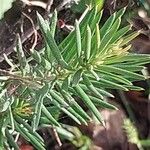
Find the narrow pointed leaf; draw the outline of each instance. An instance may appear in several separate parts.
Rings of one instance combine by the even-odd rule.
[[[121,65],[117,64],[112,66],[123,69],[134,72],[142,71],[140,70],[144,69],[144,66],[128,65],[123,64],[119,64]]]
[[[48,44],[53,55],[56,59],[60,66],[62,66],[62,67],[67,69],[71,69],[68,65],[64,60],[59,49],[59,48],[56,43],[50,31],[41,15],[38,13],[37,13],[39,24],[41,29]]]
[[[52,16],[51,20],[50,29],[52,36],[53,38],[55,35],[55,34],[57,23],[57,13],[56,9],[55,9]]]
[[[29,140],[37,150],[46,150],[36,139],[34,136],[25,129],[22,127],[20,127],[22,126],[16,123],[15,126],[17,129],[17,130],[21,131],[21,135],[27,140],[29,139]],[[27,139],[25,138],[28,137]]]
[[[20,150],[20,149],[16,142],[15,141],[15,140],[11,134],[10,134],[8,129],[6,127],[5,132],[7,139],[7,141],[11,147],[12,146],[15,150]]]
[[[73,58],[71,57],[74,57],[76,53],[76,43],[74,42],[76,37],[75,36],[74,32],[76,31],[74,31],[70,33],[59,46],[60,48],[64,49],[63,54],[64,59],[68,62],[69,61]],[[87,23],[92,22],[90,21],[92,18],[93,22],[95,21],[93,20],[95,15],[95,9],[92,9],[92,10],[88,12],[88,13],[85,17],[80,24],[81,32],[82,36],[83,34],[85,31],[85,30]]]
[[[50,113],[42,103],[42,111],[45,116],[49,119],[52,124],[52,125],[56,126],[60,126],[60,125],[56,120]]]
[[[111,109],[118,110],[118,108],[111,104],[105,101],[92,96],[90,96],[90,98],[94,104],[99,106],[105,108]]]
[[[27,62],[26,57],[23,50],[22,45],[22,44],[19,34],[17,36],[17,44],[16,49],[17,53],[20,66],[21,72],[22,70],[23,75],[27,72],[29,71],[29,64]]]
[[[80,120],[76,117],[76,114],[79,118],[79,116],[74,110],[73,113],[68,110],[70,108],[68,107],[62,107],[57,101],[53,101],[53,104],[56,106],[62,111],[75,121],[76,123],[81,124]]]
[[[75,100],[70,94],[66,92],[62,92],[62,94],[64,97],[68,102],[73,109],[78,113],[79,113],[80,117],[81,115],[83,119],[84,118],[86,120],[90,121],[91,119],[88,115],[82,108]]]
[[[100,67],[102,70],[115,73],[120,74],[127,76],[131,76],[129,77],[139,79],[142,80],[146,78],[142,75],[128,71],[120,68],[113,67],[113,66],[104,65]]]
[[[18,124],[22,124],[25,128],[29,130],[30,134],[31,132],[33,136],[34,135],[36,138],[41,144],[42,145],[44,145],[44,141],[42,137],[36,132],[33,132],[33,130],[31,126],[23,119],[19,116],[18,115],[14,115],[16,116],[14,117],[16,122],[18,122]]]
[[[107,21],[105,23],[102,27],[100,31],[101,37],[102,39],[108,31],[109,31],[113,24],[116,18],[116,13],[115,13],[108,18],[110,19],[107,19]]]
[[[77,53],[77,57],[80,58],[81,53],[82,49],[81,44],[81,35],[79,25],[79,23],[76,19],[75,24],[76,37],[76,41]]]
[[[123,36],[123,41],[120,46],[123,46],[127,44],[140,34],[141,33],[136,31],[132,33],[124,37]]]
[[[103,97],[96,89],[92,84],[86,75],[83,73],[83,76],[82,74],[84,84],[86,85],[89,90],[91,90],[91,93],[92,91],[94,95],[102,99],[103,99]]]
[[[126,85],[124,86],[130,90],[138,91],[145,90],[141,87],[128,85]]]
[[[70,65],[69,67],[68,65],[64,60],[58,47],[56,43],[49,30],[48,29],[46,36],[47,42],[51,50],[53,55],[56,59],[60,66],[61,66],[66,69],[71,69]]]
[[[120,87],[121,90],[128,91],[128,89],[121,85],[110,81],[108,80],[104,80],[106,79],[101,78],[99,82],[101,82],[105,84],[110,84],[108,85],[114,86],[119,89]]]
[[[104,121],[99,111],[98,110],[87,95],[82,89],[79,85],[76,85],[74,88],[74,89],[84,102],[87,106],[93,113],[96,117],[102,124],[104,127],[105,125]]]
[[[61,87],[62,87],[63,90],[68,91],[68,88],[70,85],[71,80],[70,82],[71,78],[71,77],[72,76],[68,75],[63,82]]]
[[[132,83],[128,80],[119,75],[114,74],[107,71],[102,70],[98,70],[98,71],[100,74],[100,76],[104,76],[104,79],[109,79],[107,80],[112,79],[121,83],[125,84],[129,85],[127,84],[132,85]]]
[[[121,29],[115,33],[114,34],[113,38],[111,39],[110,43],[114,43],[122,37],[130,30],[131,30],[131,26],[129,25]]]
[[[92,42],[92,46],[90,47],[92,47],[91,56],[94,57],[95,57],[95,56],[99,50],[100,45],[101,41],[100,31],[99,26],[99,24],[96,24],[96,28],[95,35],[93,35],[93,36],[92,40],[93,38]]]
[[[86,40],[87,38],[86,42],[85,53],[84,51],[86,61],[88,61],[90,57],[91,49],[91,41],[92,43],[91,38],[92,40],[91,30],[89,26],[87,26],[87,33],[86,37],[87,35]]]
[[[50,70],[52,69],[52,65],[51,62],[50,62],[44,58],[42,58],[41,63],[41,65],[45,68],[43,69]]]
[[[125,7],[121,9],[117,12],[116,13],[116,18],[121,17],[122,17],[125,12],[127,7]]]
[[[80,69],[76,71],[73,77],[72,82],[72,86],[74,86],[78,84],[82,76],[83,71],[84,70]]]
[[[106,88],[111,89],[120,89],[124,91],[128,91],[128,89],[123,85],[118,84],[113,82],[102,79],[101,81],[92,81],[92,83],[95,87],[100,88],[105,88],[108,89]]]
[[[103,96],[107,97],[111,97],[114,98],[114,96],[110,93],[100,88],[97,88],[95,87],[98,92]],[[91,93],[91,89],[90,91],[84,84],[80,84],[81,88],[85,91],[89,93]]]
[[[52,90],[50,90],[49,93],[51,96],[53,98],[60,104],[65,107],[69,107],[69,106],[65,101],[56,91]]]
[[[105,53],[106,50],[113,36],[112,35],[116,32],[119,27],[121,22],[121,18],[118,18],[115,22],[111,28],[109,32],[107,32],[107,34],[102,38],[101,43],[99,49],[100,54],[98,54],[98,56],[104,53]]]
[[[34,59],[36,61],[39,63],[41,63],[42,59],[40,53],[35,50],[33,50],[32,52],[31,50],[31,55]]]
[[[33,131],[35,131],[38,127],[41,115],[42,106],[44,97],[46,96],[49,90],[49,86],[51,85],[47,84],[46,85],[41,88],[43,89],[40,89],[39,93],[37,95],[37,102],[36,102],[34,114],[33,119],[33,125],[32,123]]]
[[[144,54],[137,54],[131,53],[127,55],[119,56],[115,57],[107,58],[107,61],[103,63],[106,64],[111,64],[125,62],[127,64],[131,64],[129,63],[133,64],[132,63],[134,64],[138,59],[138,62],[142,62],[142,61],[146,63],[146,62],[149,63],[150,61],[150,55]]]

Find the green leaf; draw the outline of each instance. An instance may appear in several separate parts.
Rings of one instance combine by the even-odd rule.
[[[19,146],[16,144],[15,140],[11,134],[10,134],[8,129],[6,127],[5,132],[7,139],[7,141],[11,147],[12,146],[15,150],[20,150]]]
[[[84,83],[91,92],[93,92],[93,94],[101,99],[103,99],[103,97],[96,89],[92,84],[86,75],[83,73],[82,78],[83,76],[83,81]]]
[[[50,29],[52,36],[53,38],[55,35],[57,24],[57,13],[56,9],[55,9],[52,16],[51,20]]]
[[[108,31],[109,31],[113,24],[116,18],[116,13],[115,13],[108,18],[110,19],[107,19],[107,20],[103,26],[102,27],[100,31],[101,38],[103,38]]]
[[[29,72],[29,64],[28,64],[23,50],[22,45],[22,44],[19,34],[17,34],[17,44],[16,49],[17,53],[20,66],[21,71],[23,75],[27,72]]]
[[[19,124],[22,124],[31,134],[32,132],[32,136],[33,134],[39,142],[43,145],[44,145],[44,141],[42,137],[36,132],[34,132],[31,126],[23,119],[19,116],[17,115],[14,116],[16,122]]]
[[[4,125],[5,118],[1,113],[0,116],[1,114],[0,121],[0,140],[1,138],[0,143],[0,149],[4,150],[2,149],[4,149],[4,141],[3,130],[2,132]]]
[[[66,129],[59,127],[55,127],[59,135],[68,140],[71,140],[72,141],[75,137],[72,132],[67,131]]]
[[[44,105],[42,103],[42,110],[43,114],[47,117],[52,124],[52,125],[56,126],[60,126],[60,125],[50,113]]]
[[[79,113],[80,116],[84,119],[90,121],[91,119],[88,115],[82,108],[75,100],[71,95],[67,92],[62,91],[62,95],[64,98],[65,99],[68,101],[69,105],[73,108],[75,112]]]
[[[137,72],[142,70],[143,68],[144,70],[144,66],[128,65],[122,64],[115,64],[117,65],[112,65],[112,66],[126,70],[133,72]]]
[[[83,101],[87,106],[93,113],[97,119],[101,122],[104,127],[105,125],[105,123],[100,113],[90,99],[87,95],[79,85],[76,85],[74,88],[74,89],[79,96],[80,96]]]
[[[41,63],[42,59],[40,53],[35,50],[32,50],[31,53],[31,55],[34,59],[35,60],[39,63]]]
[[[106,59],[108,60],[103,63],[106,64],[112,64],[119,63],[117,64],[125,62],[127,64],[125,65],[129,64],[132,65],[130,64],[135,64],[137,67],[138,65],[139,64],[136,65],[136,63],[140,62],[139,63],[143,61],[143,63],[146,62],[144,63],[149,63],[150,61],[150,55],[144,54],[138,54],[130,53],[126,55],[116,56],[108,58]]]
[[[59,49],[55,41],[50,32],[51,31],[47,31],[46,37],[47,41],[48,44],[51,50],[53,55],[56,59],[59,65],[66,69],[69,69],[70,71],[71,67],[69,66],[68,65],[63,58]]]
[[[91,45],[92,43],[91,47],[92,51],[91,52],[91,57],[95,57],[95,56],[99,50],[100,45],[101,41],[100,31],[99,26],[99,24],[96,24],[96,28],[95,33],[92,38],[92,42]]]
[[[124,37],[123,38],[122,42],[120,46],[123,46],[127,44],[140,34],[140,30],[139,32],[136,31]]]
[[[76,123],[81,124],[80,120],[76,117],[77,114],[79,118],[79,116],[74,110],[72,115],[72,112],[71,112],[68,110],[70,108],[68,107],[63,108],[65,107],[63,105],[63,107],[56,101],[51,102],[66,114],[76,122]],[[67,110],[66,108],[67,108],[68,108]]]
[[[76,40],[74,40],[75,38],[73,34],[75,33],[73,32],[71,32],[67,37],[60,45],[60,47],[64,49],[63,54],[64,58],[68,63],[68,61],[70,62],[74,57],[76,53],[76,43],[74,41]],[[94,30],[96,25],[100,20],[102,15],[102,11],[99,13],[97,13],[97,9],[95,8],[93,8],[93,9],[89,11],[85,17],[80,24],[81,32],[81,37],[85,34],[86,30],[87,23],[88,25],[89,23],[91,30]]]
[[[49,84],[45,84],[41,89],[37,91],[36,99],[37,97],[35,108],[33,119],[32,126],[33,127],[33,131],[35,131],[38,127],[41,115],[42,106],[44,97],[46,96],[49,90],[50,86]]]
[[[53,100],[53,103],[58,104],[55,106],[57,106],[63,111],[67,114],[78,123],[80,124],[80,121],[85,124],[86,124],[86,121],[76,112],[71,108],[73,107],[70,107],[68,103],[66,103],[64,99],[58,95],[58,92],[57,94],[55,90],[55,92],[51,90],[50,93],[51,95],[56,101]]]
[[[130,81],[119,75],[117,75],[113,73],[107,72],[109,71],[100,70],[96,70],[99,74],[101,76],[105,79],[107,79],[107,80],[111,79],[120,83],[126,84],[129,85],[127,84],[132,85],[132,83]]]
[[[49,93],[51,96],[53,98],[61,105],[64,107],[69,107],[69,106],[59,94],[59,93],[53,90],[50,90]]]
[[[123,16],[127,8],[128,7],[125,7],[121,9],[117,12],[116,13],[116,19]]]
[[[108,80],[106,80],[102,78],[101,78],[99,82],[103,83],[104,84],[109,84],[107,85],[114,86],[116,88],[126,91],[127,91],[129,90],[122,85],[112,82]]]
[[[72,86],[76,86],[79,82],[81,79],[83,71],[84,70],[81,69],[77,70],[73,76],[72,82]]]
[[[81,35],[79,25],[79,23],[76,19],[75,24],[76,38],[76,45],[77,49],[76,47],[77,51],[77,57],[80,58],[82,49],[81,44]]]
[[[116,12],[108,18],[104,25],[102,27],[100,31],[101,37],[103,38],[111,28],[112,28],[113,24],[116,20],[117,19],[120,17],[121,18],[124,13],[126,9],[126,7],[122,9],[117,12]]]
[[[126,85],[124,86],[130,90],[137,91],[145,90],[143,88],[136,86]]]
[[[110,42],[112,41],[110,40],[114,37],[112,35],[117,31],[119,27],[121,22],[121,18],[118,18],[112,26],[110,30],[108,31],[102,39],[101,42],[99,49],[99,53],[98,56],[100,56],[100,55],[105,53],[107,49],[107,47],[108,47]]]
[[[62,67],[67,69],[71,69],[68,65],[64,60],[59,49],[59,48],[56,43],[50,31],[48,26],[46,24],[44,20],[40,14],[38,13],[37,13],[39,24],[42,32],[43,32],[45,39],[47,42],[53,55],[60,66],[62,66]]]
[[[88,61],[90,57],[91,49],[91,41],[92,39],[91,30],[89,26],[90,25],[87,25],[87,29],[86,38],[86,45],[84,54],[85,56],[85,60]]]
[[[37,150],[47,150],[41,145],[42,144],[38,142],[40,141],[36,141],[38,140],[34,137],[36,136],[34,136],[23,127],[20,126],[22,125],[20,125],[16,123],[15,122],[15,126],[16,130],[18,130],[24,138],[28,141],[30,141]]]
[[[41,65],[45,68],[43,69],[50,70],[52,69],[52,65],[50,61],[49,61],[44,58],[42,58]]]
[[[118,108],[111,104],[105,101],[95,97],[91,96],[90,97],[90,98],[94,104],[103,108],[113,109],[114,110],[118,110]]]
[[[71,80],[70,82],[71,79],[71,76],[69,74],[64,80],[62,84],[62,88],[64,91],[68,91],[68,88],[70,85]]]
[[[112,67],[114,66],[110,66],[106,65],[108,66],[104,65],[101,65],[100,68],[101,69],[107,72],[111,72],[117,74],[126,75],[124,76],[129,76],[131,78],[139,79],[142,80],[146,78],[142,75],[128,71],[120,68]]]
[[[113,38],[111,39],[110,43],[115,43],[116,41],[121,39],[121,37],[123,37],[130,29],[131,31],[131,26],[129,25],[125,27],[120,29],[120,30],[115,33],[114,34]]]
[[[95,87],[98,92],[102,95],[107,97],[111,97],[114,98],[114,96],[110,93],[102,89],[101,90],[102,86],[101,88],[97,88]],[[91,90],[88,89],[84,84],[80,84],[81,88],[85,91],[89,92],[90,94]],[[91,92],[91,94],[92,94],[92,93]]]
[[[118,84],[113,82],[102,79],[100,80],[102,81],[93,81],[95,80],[91,81],[94,86],[98,88],[105,88],[108,89],[106,88],[111,89],[120,89],[124,91],[128,91],[128,89],[123,85]]]

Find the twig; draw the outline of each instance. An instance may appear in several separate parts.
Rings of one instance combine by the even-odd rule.
[[[8,77],[8,79],[18,80],[28,83],[35,83],[39,85],[43,85],[41,84],[45,81],[49,81],[49,82],[54,80],[55,79],[55,75],[50,75],[52,76],[47,77],[44,79],[40,77],[34,77],[33,79],[33,76],[23,76],[16,74],[15,74],[12,72],[1,69],[0,70],[0,76],[4,76]]]
[[[47,13],[49,13],[51,9],[52,3],[53,5],[53,0],[48,0],[46,8]]]
[[[62,143],[57,132],[55,128],[52,128],[52,133],[54,136],[60,148],[62,145]]]
[[[13,50],[16,44],[15,41],[11,46],[6,49],[5,50],[4,52],[3,50],[0,54],[0,61],[1,63],[4,59],[3,55],[4,53],[8,56],[9,55],[13,52]],[[30,37],[31,37],[34,32],[35,31],[31,28],[28,30],[27,31],[21,38],[22,44]],[[35,25],[35,29],[38,30],[39,28],[39,26],[37,25]]]
[[[41,7],[45,9],[47,8],[47,11],[50,11],[53,0],[49,0],[49,3],[47,4],[43,2],[41,3],[37,3],[40,1],[34,1],[22,0],[22,2],[23,2],[27,5],[28,5],[32,6],[30,5],[36,6],[40,5]],[[32,24],[32,28],[28,29],[25,33],[21,38],[22,45],[28,38],[29,38],[31,37],[34,32],[35,34],[35,29],[37,33],[37,30],[39,30],[39,26],[36,24],[34,24],[34,29]],[[7,56],[11,54],[12,53],[14,48],[16,44],[16,42],[14,42],[11,46],[6,49],[5,50],[5,51],[0,52],[0,64],[3,60],[4,61],[3,53],[4,55],[4,52]],[[45,17],[48,18],[47,13]],[[31,19],[30,21],[32,22]]]
[[[27,0],[21,0],[23,3],[29,6],[36,6],[40,7],[44,9],[46,9],[47,5],[47,4],[41,1],[37,1],[35,0],[31,1]]]
[[[33,20],[26,14],[22,12],[23,15],[28,19],[29,19],[29,20],[31,23],[33,29],[34,35],[35,39],[34,37],[34,42],[30,50],[33,51],[31,50],[35,50],[34,49],[37,44],[37,31],[34,24]]]

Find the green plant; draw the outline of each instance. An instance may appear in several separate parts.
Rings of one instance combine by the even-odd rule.
[[[36,131],[44,125],[47,125],[59,129],[63,127],[63,124],[59,122],[59,114],[63,112],[79,124],[87,124],[92,121],[91,115],[86,112],[78,103],[78,101],[83,101],[85,105],[104,127],[105,123],[97,107],[113,109],[117,109],[116,107],[105,101],[105,97],[114,97],[109,91],[112,89],[118,89],[126,91],[131,90],[142,90],[142,88],[133,85],[132,82],[138,80],[143,80],[146,78],[141,74],[139,73],[143,68],[145,64],[150,62],[150,55],[136,54],[128,52],[130,48],[129,42],[137,36],[140,32],[130,32],[131,27],[130,25],[120,28],[121,18],[125,11],[125,8],[115,13],[99,28],[99,23],[102,15],[102,11],[98,13],[97,8],[88,9],[84,12],[88,14],[83,13],[83,20],[75,21],[75,30],[70,33],[62,42],[57,44],[54,39],[57,19],[57,13],[55,10],[50,23],[44,20],[40,14],[37,13],[39,25],[45,39],[45,46],[41,51],[31,50],[31,58],[27,59],[24,54],[20,38],[18,37],[16,52],[17,52],[19,65],[13,64],[5,55],[5,59],[12,68],[9,70],[0,70],[0,91],[0,142],[0,149],[4,149],[4,147],[13,147],[18,150],[19,148],[14,139],[16,139],[16,135],[19,134],[32,144],[37,150],[45,150],[44,141]]]
[[[128,141],[132,143],[137,145],[140,150],[143,150],[142,146],[140,142],[140,140],[138,136],[138,132],[134,125],[132,123],[129,119],[125,119],[124,122],[124,123],[123,127],[126,133],[127,133]]]
[[[150,139],[141,139],[143,140],[139,139],[139,137],[138,132],[136,127],[134,125],[129,119],[125,119],[124,122],[124,123],[123,127],[127,135],[128,141],[134,144],[136,144],[139,149],[139,150],[143,150],[143,147],[150,147]]]

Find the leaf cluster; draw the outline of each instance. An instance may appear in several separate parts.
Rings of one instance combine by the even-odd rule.
[[[109,91],[113,89],[117,89],[126,91],[131,90],[142,90],[142,88],[133,85],[132,81],[142,80],[146,79],[140,72],[144,67],[145,64],[150,62],[150,55],[129,53],[131,47],[130,42],[133,39],[140,33],[138,32],[130,32],[131,26],[120,27],[121,22],[121,18],[125,12],[125,8],[113,14],[103,25],[99,26],[103,11],[98,12],[96,7],[91,9],[88,7],[80,19],[75,21],[75,25],[74,30],[60,43],[55,42],[55,34],[57,19],[57,13],[55,10],[50,22],[44,20],[42,16],[37,13],[39,25],[43,35],[44,36],[45,46],[41,51],[31,50],[31,56],[28,60],[24,53],[19,35],[18,38],[16,50],[18,57],[19,65],[13,64],[5,55],[5,59],[11,67],[10,71],[0,70],[0,78],[1,82],[0,87],[0,137],[0,148],[4,147],[13,147],[18,150],[19,148],[15,141],[17,140],[18,134],[22,136],[33,145],[36,149],[43,150],[45,149],[44,141],[36,131],[41,127],[46,126],[55,127],[59,134],[64,135],[63,124],[59,122],[59,117],[61,113],[64,113],[77,123],[86,125],[93,120],[91,116],[93,115],[105,127],[105,123],[98,108],[118,109],[115,106],[107,102],[106,97],[114,97]],[[89,110],[92,115],[87,113],[80,103],[81,100]],[[70,134],[71,139],[75,137]]]

